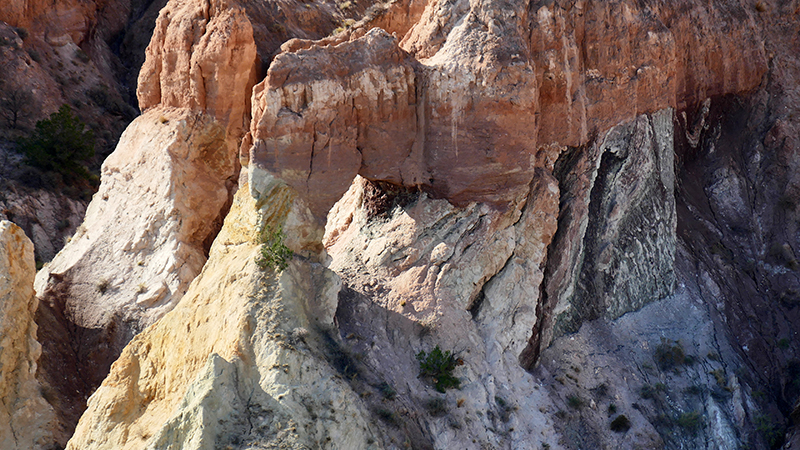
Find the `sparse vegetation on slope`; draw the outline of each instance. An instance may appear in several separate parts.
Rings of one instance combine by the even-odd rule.
[[[421,350],[416,356],[420,366],[420,377],[427,380],[434,386],[436,390],[443,393],[448,389],[454,388],[456,389],[460,388],[460,379],[452,375],[453,369],[464,363],[450,351],[442,351],[438,345],[429,353]]]

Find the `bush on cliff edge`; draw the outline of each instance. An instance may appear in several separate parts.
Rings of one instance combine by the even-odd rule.
[[[91,179],[91,174],[81,163],[94,155],[94,139],[93,132],[87,129],[84,123],[74,115],[69,105],[64,105],[56,112],[51,114],[50,118],[38,121],[34,130],[30,136],[19,140],[19,148],[26,156],[26,162],[30,165],[46,171],[59,173],[67,184],[82,179],[87,180]]]

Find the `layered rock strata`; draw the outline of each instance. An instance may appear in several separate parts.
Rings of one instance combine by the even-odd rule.
[[[555,275],[551,283],[583,281],[574,286],[556,288],[540,310],[549,323],[533,334],[534,347],[548,346],[555,321],[565,322],[555,330],[575,330],[582,320],[607,315],[612,318],[671,292],[674,280],[670,267],[674,258],[674,214],[672,158],[672,112],[657,113],[648,125],[633,120],[639,113],[695,103],[711,93],[748,91],[758,85],[766,68],[764,51],[748,9],[711,5],[690,18],[678,18],[662,5],[573,3],[538,5],[536,13],[500,8],[499,4],[449,6],[436,14],[451,26],[427,24],[437,7],[433,4],[398,45],[411,53],[395,49],[392,38],[383,32],[352,33],[346,41],[286,47],[286,53],[278,56],[254,96],[251,164],[260,169],[277,174],[302,193],[313,193],[312,210],[321,219],[355,172],[371,180],[419,188],[462,207],[471,199],[512,212],[529,200],[530,186],[537,172],[552,177],[556,160],[589,158],[584,164],[590,173],[582,187],[572,187],[562,178],[562,188],[573,190],[560,199],[551,198],[545,210],[558,210],[556,203],[579,197],[575,213],[585,218],[573,222],[572,212],[563,213],[564,238],[583,240],[590,212],[612,214],[589,227],[587,240],[594,249],[576,274]],[[694,30],[695,20],[741,18],[734,29],[752,44],[752,64],[745,64],[725,52],[686,72],[678,71],[692,56],[689,48],[701,38]],[[612,277],[632,252],[639,255],[633,270],[642,270],[633,286]],[[571,244],[575,251],[559,260],[567,272],[576,269],[569,258],[584,257],[584,244]],[[627,159],[626,150],[600,150],[607,138],[609,147],[634,149],[634,156],[621,166],[610,155],[621,152],[617,159]],[[591,42],[628,42],[612,55]],[[619,136],[606,135],[609,127],[630,120],[629,129],[615,131]],[[367,58],[348,56],[368,47]],[[389,143],[375,152],[375,137]],[[648,223],[630,223],[629,218],[643,216]],[[595,301],[593,292],[614,291]],[[595,181],[595,174],[605,160],[601,176]],[[378,78],[371,73],[374,67],[382,68]],[[317,72],[319,65],[332,68],[327,72]],[[634,230],[634,238],[626,237],[628,227]],[[389,88],[401,95],[385,94]]]
[[[377,46],[377,32],[352,34],[348,43],[322,42],[317,46],[290,47],[272,63],[267,77],[255,94],[253,138],[262,154],[268,146],[276,153],[263,163],[267,169],[286,162],[287,182],[299,186],[306,171],[308,181],[343,179],[355,171],[368,178],[429,189],[433,193],[460,205],[477,200],[504,205],[524,197],[537,167],[549,170],[566,147],[586,145],[599,133],[640,114],[699,102],[710,95],[751,90],[759,84],[766,69],[766,55],[750,12],[742,7],[688,6],[696,14],[678,17],[664,5],[578,2],[537,5],[535,14],[522,7],[495,2],[471,6],[459,1],[452,5],[431,5],[398,45],[410,54],[397,54],[385,36]],[[684,71],[680,70],[707,47],[696,45],[703,38],[695,30],[700,23],[713,27],[718,20],[730,24],[752,50],[745,64],[726,43],[719,43],[725,50]],[[336,133],[341,133],[338,168],[319,163],[320,148],[326,148],[329,133],[337,143]],[[366,78],[382,89],[377,94],[352,83],[354,76],[367,77],[366,63],[381,68],[386,80]],[[324,120],[323,107],[341,112],[352,101],[361,122]],[[377,155],[370,141],[382,136],[392,144]],[[315,84],[323,83],[337,95],[313,95]],[[616,54],[600,47],[600,42],[624,42]],[[302,142],[278,143],[280,136],[305,135]],[[366,57],[348,57],[366,46],[378,50]],[[312,139],[314,124],[326,122],[319,140]],[[401,104],[384,90],[390,86],[399,89]],[[387,124],[387,113],[371,113],[391,106],[392,116]],[[414,58],[421,63],[410,78]],[[399,132],[407,133],[403,139],[390,139]],[[412,86],[414,97],[404,98]],[[267,110],[267,102],[279,110]],[[380,108],[367,107],[379,101]],[[337,191],[344,182],[336,181]]]
[[[673,110],[667,109],[612,128],[602,139],[590,146],[573,149],[558,161],[556,175],[564,189],[561,193],[558,230],[547,261],[547,274],[543,295],[539,300],[540,322],[536,326],[523,360],[530,364],[536,360],[536,355],[550,344],[553,336],[576,331],[582,322],[600,317],[614,319],[627,312],[639,309],[647,302],[665,297],[671,293],[675,285],[676,219],[674,189]]]
[[[254,89],[251,165],[281,178],[307,199],[315,215],[324,223],[328,211],[347,189],[357,173],[399,184],[416,185],[424,181],[419,167],[422,157],[415,142],[418,136],[417,101],[415,66],[406,53],[397,48],[395,39],[376,28],[362,37],[330,47],[315,46],[281,54],[274,60],[265,80]],[[327,67],[325,72],[320,72],[319,67]],[[256,183],[251,182],[251,188],[257,189]]]
[[[41,353],[41,347],[37,340],[37,325],[34,321],[37,303],[33,288],[33,279],[35,272],[33,245],[21,228],[5,220],[0,222],[0,446],[6,449],[49,449],[54,440],[54,416],[52,408],[42,396],[42,390],[36,378],[37,362]]]

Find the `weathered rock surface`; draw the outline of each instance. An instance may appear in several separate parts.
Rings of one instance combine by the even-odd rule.
[[[694,104],[711,95],[752,90],[760,83],[767,66],[765,51],[750,11],[742,6],[633,4],[625,1],[607,3],[575,2],[537,4],[533,14],[524,4],[513,5],[498,1],[471,5],[462,1],[432,3],[398,45],[422,64],[402,86],[414,87],[414,96],[398,106],[395,97],[384,93],[397,82],[389,73],[409,66],[409,57],[392,50],[386,35],[375,54],[353,58],[352,49],[374,45],[378,34],[373,31],[363,38],[340,44],[324,43],[310,49],[289,47],[273,61],[266,81],[257,90],[252,133],[258,149],[275,149],[264,167],[280,167],[293,187],[305,183],[335,185],[328,196],[337,199],[344,178],[359,167],[361,176],[408,186],[420,186],[459,205],[478,200],[507,206],[524,196],[537,168],[549,169],[566,146],[580,146],[619,123],[648,112]],[[726,38],[715,48],[699,45],[705,35],[696,30],[700,26],[721,31],[721,23],[730,24],[731,31],[749,44],[747,58],[742,60]],[[335,169],[319,163],[317,147],[327,145],[328,136],[343,141]],[[391,78],[369,80],[379,89],[365,90],[352,84],[353,77],[368,73],[366,62]],[[359,128],[347,120],[325,120],[331,108],[340,112],[351,101],[359,112]],[[390,139],[378,154],[369,140],[382,135],[369,132],[377,126],[387,138],[406,130],[405,139]],[[322,82],[338,96],[307,95]],[[366,105],[379,105],[371,110],[396,112],[387,125],[387,113],[365,115]],[[325,123],[324,135],[312,140],[316,123]],[[301,136],[305,138],[277,144],[281,136]],[[694,11],[689,15],[676,14],[674,9]],[[614,46],[602,42],[625,42],[619,49]],[[363,155],[360,167],[354,147]],[[686,63],[700,57],[702,63]]]
[[[208,263],[175,309],[136,337],[125,349],[106,380],[89,400],[89,407],[67,448],[177,448],[188,449],[215,448],[229,444],[247,447],[332,448],[366,448],[374,433],[358,396],[323,356],[335,348],[338,337],[331,335],[339,285],[338,277],[319,263],[324,254],[308,252],[321,237],[321,229],[297,195],[283,183],[276,180],[270,183],[262,198],[252,198],[246,185],[239,191],[224,226],[212,248]],[[285,243],[305,257],[292,257],[285,272],[257,267],[260,229],[286,226]]]
[[[261,66],[285,39],[287,30],[275,20],[292,16],[275,3],[217,2],[207,5],[175,0],[161,11],[140,77],[139,100],[147,113],[134,122],[104,166],[102,187],[89,208],[83,225],[58,257],[40,274],[37,286],[43,302],[38,320],[49,325],[44,352],[42,377],[62,394],[57,397],[61,425],[68,435],[82,411],[87,397],[107,373],[108,367],[131,337],[172,308],[204,265],[209,248],[227,212],[239,173],[238,152],[242,135],[249,128],[251,90]],[[315,5],[308,14],[296,11],[301,18],[289,28],[289,35],[315,39],[328,33],[345,14],[330,3]],[[138,10],[146,15],[146,4]],[[135,42],[123,44],[135,48]]]
[[[682,281],[673,295],[612,321],[598,320],[586,322],[578,332],[555,340],[541,355],[541,364],[532,372],[542,383],[561,412],[554,424],[564,448],[651,448],[732,449],[761,448],[758,435],[747,431],[763,418],[761,408],[752,399],[752,394],[761,387],[749,385],[743,370],[734,370],[745,363],[725,337],[726,329],[714,324],[714,296],[698,283],[691,258],[684,247],[677,250],[674,270]],[[627,432],[616,431],[609,425],[622,416],[628,419],[631,428]]]
[[[37,263],[41,263],[51,260],[70,238],[80,224],[84,217],[86,209],[85,203],[81,201],[40,189],[35,190],[26,188],[3,179],[0,183],[3,187],[0,196],[0,220],[7,220],[12,221],[23,229],[34,245],[34,253]]]
[[[315,46],[276,56],[265,80],[254,89],[251,165],[280,177],[307,199],[314,214],[323,222],[328,211],[347,189],[357,173],[398,184],[415,185],[423,182],[418,163],[422,156],[414,143],[417,136],[417,118],[415,72],[413,63],[388,34],[376,29],[357,39],[327,47]],[[320,72],[318,67],[326,67],[326,72]]]
[[[721,1],[649,2],[430,2],[419,16],[418,4],[396,2],[385,10],[396,31],[408,26],[405,36],[357,29],[316,42],[287,41],[254,91],[249,135],[243,137],[241,161],[249,164],[247,178],[203,269],[177,307],[133,340],[91,400],[69,448],[114,448],[309,447],[393,447],[401,443],[420,448],[605,448],[768,448],[768,438],[756,433],[762,418],[783,416],[796,399],[796,289],[793,211],[795,105],[791,71],[773,71],[766,92],[757,91],[769,66],[764,24],[779,25],[796,37],[797,20],[760,17],[776,5]],[[246,130],[247,112],[218,94],[221,81],[209,91],[199,81],[212,72],[235,80],[230,85],[251,85],[226,69],[206,71],[200,62],[245,61],[217,43],[248,42],[247,20],[254,36],[264,29],[248,6],[209,4],[210,15],[177,0],[161,15],[164,41],[186,44],[176,56],[171,74],[142,79],[146,99],[158,88],[157,102],[173,101],[208,110],[235,141]],[[461,389],[439,394],[418,377],[417,353],[437,346],[458,353]],[[259,232],[267,227],[286,231],[285,243],[297,253],[284,272],[257,269]],[[691,363],[669,347],[680,370],[663,367],[653,348],[661,339],[690,339],[685,348],[702,361]],[[609,390],[633,422],[620,442],[607,420]],[[679,236],[684,244],[679,294],[648,309],[655,317],[619,316],[670,294],[675,286]],[[189,24],[167,17],[184,9],[205,25],[203,38],[187,32]],[[788,179],[784,211],[757,210]],[[736,112],[738,98],[727,94],[747,94],[752,123]],[[797,40],[778,41],[777,58],[790,58]],[[734,289],[762,294],[757,301],[739,302]],[[543,351],[556,335],[578,331],[556,343],[557,356]],[[775,17],[798,17],[797,5],[782,5]],[[747,132],[756,151],[733,152],[743,137]],[[773,386],[775,402],[756,399],[762,386]],[[167,61],[171,50],[154,45],[149,54]],[[254,68],[267,59],[257,37]],[[760,261],[737,270],[735,255]],[[753,187],[764,174],[775,175],[764,190]],[[780,309],[766,302],[773,292],[780,292]],[[764,229],[778,245],[768,254]],[[573,416],[577,425],[554,422]]]
[[[228,151],[224,126],[209,116],[184,109],[162,108],[152,110],[136,119],[126,132],[116,152],[103,165],[103,182],[88,210],[83,224],[67,246],[37,277],[37,291],[44,300],[49,290],[58,291],[63,284],[69,297],[67,308],[74,312],[76,324],[88,327],[103,327],[119,314],[118,320],[138,322],[139,328],[148,325],[173,306],[205,263],[207,248],[221,223],[221,213],[228,202],[228,191],[236,162],[235,156]],[[114,264],[99,264],[99,261],[114,261]],[[203,192],[201,199],[192,192]]]
[[[189,1],[173,1],[160,11],[154,33],[146,52],[147,56],[140,73],[137,93],[140,107],[144,111],[158,105],[169,107],[182,107],[206,112],[225,124],[233,145],[238,149],[238,141],[248,125],[249,93],[255,83],[256,50],[252,27],[243,9],[232,5],[216,2],[211,6],[205,6]]]
[[[531,379],[517,361],[536,320],[536,299],[543,274],[546,248],[555,231],[558,190],[556,180],[542,173],[532,184],[530,203],[520,205],[520,209],[503,212],[479,203],[460,208],[417,192],[404,192],[393,198],[366,180],[359,179],[331,212],[325,240],[333,260],[330,267],[340,274],[347,287],[341,296],[337,324],[356,352],[365,354],[364,363],[396,389],[403,401],[390,405],[425,433],[416,438],[411,428],[403,430],[412,443],[423,448],[470,448],[476,441],[479,445],[524,448],[527,442],[550,441],[550,435],[538,435],[547,425],[547,418],[536,409],[550,402],[537,393]],[[462,381],[462,390],[439,396],[420,379],[411,379],[405,374],[418,372],[419,366],[413,355],[437,346],[457,351],[465,366],[455,371]],[[426,408],[432,397],[440,397],[447,420]]]
[[[548,346],[553,336],[576,331],[584,321],[600,317],[614,319],[627,312],[639,309],[647,302],[665,297],[671,293],[675,285],[676,218],[674,192],[673,111],[669,109],[615,126],[601,140],[589,147],[574,149],[557,165],[556,173],[563,188],[558,230],[548,263],[548,274],[541,306],[542,322],[535,330],[525,360]]]
[[[235,183],[236,156],[226,144],[225,126],[208,115],[177,108],[154,108],[136,119],[125,133],[117,150],[104,162],[102,183],[87,211],[84,222],[66,246],[37,276],[36,289],[44,308],[43,317],[50,325],[51,339],[44,341],[43,369],[52,384],[64,389],[61,402],[66,408],[71,402],[64,400],[75,397],[79,406],[102,379],[124,345],[137,333],[173,307],[205,264],[208,249],[220,226],[229,202],[229,191]],[[58,380],[63,378],[82,380],[80,389]],[[68,364],[76,354],[80,355],[73,364]],[[59,337],[55,330],[63,330],[65,335]]]
[[[33,319],[38,304],[33,289],[35,266],[32,244],[19,227],[3,219],[0,223],[0,446],[5,449],[48,449],[54,440],[53,431],[54,414],[52,409],[42,396],[40,385],[36,380],[37,362],[41,353],[41,346],[36,340],[37,326]]]

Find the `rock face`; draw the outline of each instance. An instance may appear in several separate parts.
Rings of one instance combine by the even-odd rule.
[[[266,77],[254,90],[251,162],[255,167],[277,175],[309,200],[313,213],[323,222],[328,211],[347,189],[357,172],[398,184],[415,185],[423,181],[419,172],[420,148],[414,145],[417,137],[417,120],[415,68],[408,56],[396,46],[395,40],[386,33],[376,29],[362,37],[331,47],[316,46],[277,56]],[[331,72],[319,73],[318,66],[327,67]]]
[[[104,165],[103,183],[88,209],[84,223],[65,249],[38,275],[37,290],[46,300],[48,291],[60,291],[63,284],[70,299],[66,305],[79,325],[93,328],[105,326],[117,315],[116,320],[139,322],[139,326],[146,326],[173,306],[205,263],[206,246],[219,227],[220,213],[228,202],[228,183],[237,161],[225,145],[225,128],[211,117],[184,109],[163,108],[152,110],[136,119],[123,136],[118,150],[107,159]],[[106,274],[97,262],[103,260],[115,261]],[[204,192],[204,197],[199,199],[190,192]]]
[[[146,59],[141,71],[137,93],[140,107],[143,111],[158,105],[169,107],[182,107],[206,112],[229,126],[227,131],[233,145],[237,144],[247,126],[249,109],[249,93],[255,82],[256,47],[253,37],[253,29],[243,9],[215,4],[210,10],[190,1],[172,1],[160,12],[154,33],[146,52]]]
[[[323,357],[338,345],[332,331],[339,281],[335,274],[318,263],[324,255],[307,251],[321,236],[321,230],[295,192],[278,180],[261,184],[269,186],[261,199],[252,198],[246,186],[239,191],[224,226],[212,248],[208,262],[177,308],[132,340],[113,367],[111,373],[89,401],[89,407],[67,449],[108,448],[213,448],[223,445],[304,448],[365,448],[374,432],[357,396]],[[285,243],[306,257],[292,257],[286,270],[260,269],[255,263],[259,252],[259,230],[286,225]]]
[[[0,219],[12,221],[22,228],[34,244],[34,253],[37,263],[51,260],[79,226],[85,214],[86,206],[82,201],[59,195],[40,189],[36,190],[28,189],[3,179],[3,193],[0,197]]]
[[[750,12],[740,7],[725,8],[684,5],[697,14],[677,16],[670,7],[654,4],[571,2],[538,6],[535,15],[522,6],[496,2],[470,6],[465,1],[452,4],[432,4],[398,45],[421,63],[411,78],[411,58],[392,49],[387,35],[379,40],[376,30],[359,39],[355,31],[347,44],[291,48],[274,60],[266,80],[257,88],[252,133],[258,152],[255,162],[267,169],[278,167],[294,187],[303,184],[336,186],[329,196],[337,199],[346,178],[356,170],[366,178],[411,186],[423,186],[435,195],[462,205],[474,200],[506,205],[524,197],[538,167],[549,171],[565,147],[587,145],[592,137],[642,113],[697,103],[710,95],[751,90],[759,84],[766,69],[766,56]],[[751,45],[747,64],[722,42],[723,53],[715,53],[686,71],[680,70],[707,47],[697,44],[704,37],[695,31],[700,23],[714,28],[718,22],[732,23],[733,31]],[[331,109],[341,112],[352,101],[359,121],[325,119]],[[320,162],[320,148],[335,151],[340,148],[335,167]],[[601,42],[628,42],[614,54]],[[356,48],[375,48],[367,57],[350,57]],[[374,86],[371,90],[353,83],[353,77],[362,77]],[[394,145],[377,147],[371,142],[379,137]],[[366,78],[371,70],[381,68],[382,76]],[[387,94],[389,87],[400,90],[397,98]],[[283,135],[293,136],[292,142],[277,143]],[[316,139],[314,125],[325,123]],[[318,94],[323,82],[329,96]]]
[[[671,293],[675,283],[676,219],[674,191],[673,111],[668,109],[612,128],[603,138],[589,147],[574,149],[557,163],[556,175],[563,187],[558,231],[548,261],[545,291],[541,299],[541,323],[536,326],[524,359],[532,362],[538,352],[549,346],[553,336],[577,331],[582,322],[600,317],[614,319],[627,312],[639,309],[647,302],[665,297]]]
[[[262,65],[287,37],[317,38],[329,33],[345,13],[327,4],[314,5],[287,29],[275,22],[276,17],[294,17],[273,4],[217,2],[207,5],[178,0],[169,3],[160,13],[140,76],[138,96],[145,114],[133,123],[103,167],[103,183],[88,209],[82,227],[58,256],[40,274],[36,286],[42,301],[39,322],[48,324],[41,378],[56,389],[61,429],[69,435],[84,407],[86,399],[105,376],[112,361],[133,336],[173,307],[205,263],[210,245],[219,230],[238,182],[239,164],[237,157],[242,136],[249,127],[251,90]],[[74,47],[74,41],[65,38],[64,53]],[[129,42],[126,48],[135,48],[136,42]]]
[[[63,390],[63,404],[66,430],[72,427],[77,419],[72,407],[78,404],[78,416],[86,398],[106,374],[124,345],[137,333],[173,307],[205,264],[211,242],[219,231],[236,185],[239,167],[237,156],[248,90],[255,70],[256,53],[252,33],[240,12],[225,10],[210,17],[206,33],[199,35],[197,45],[176,45],[186,38],[184,22],[161,21],[153,42],[176,42],[173,55],[181,64],[161,66],[161,54],[148,54],[143,73],[166,80],[163,89],[156,82],[154,95],[144,96],[147,113],[135,119],[121,139],[116,151],[104,162],[102,185],[88,208],[83,225],[53,261],[37,277],[37,291],[45,308],[41,318],[69,336],[46,343],[42,367],[51,383]],[[74,352],[60,344],[65,340],[74,341],[82,357],[70,365]],[[189,78],[203,88],[178,95],[177,89],[189,89]],[[80,389],[71,389],[63,379],[83,380]],[[218,95],[219,88],[230,89],[239,95]],[[203,73],[220,84],[203,83]],[[67,376],[59,368],[65,365],[73,369]],[[229,44],[237,50],[219,54]],[[200,12],[199,5],[189,8]]]
[[[33,292],[33,279],[35,268],[32,244],[21,229],[12,223],[4,220],[0,222],[0,350],[0,427],[0,446],[9,449],[46,449],[53,443],[53,423],[55,418],[52,409],[42,396],[40,386],[36,379],[37,361],[41,352],[41,345],[36,341],[37,326],[33,319],[38,304]]]
[[[103,377],[123,346],[137,333],[173,307],[204,264],[210,242],[216,234],[229,204],[229,190],[235,183],[236,156],[226,143],[225,126],[206,114],[173,108],[155,108],[135,120],[123,136],[118,150],[107,159],[103,167],[103,181],[87,211],[84,222],[62,251],[38,273],[36,288],[44,308],[43,317],[50,325],[42,363],[43,371],[52,375],[50,383],[64,389],[62,399],[75,398],[80,405]],[[87,382],[81,389],[68,388],[69,383],[55,381],[67,376]],[[70,364],[76,349],[82,357]],[[63,329],[68,336],[57,336],[56,329]],[[72,342],[72,348],[63,347],[64,340]]]
[[[764,417],[784,417],[797,398],[796,285],[793,214],[796,118],[779,98],[795,99],[794,70],[771,70],[776,79],[763,84],[769,58],[790,58],[796,45],[798,5],[642,1],[512,3],[453,1],[390,4],[352,30],[318,41],[288,40],[250,98],[235,89],[250,89],[268,55],[259,36],[265,26],[257,6],[212,1],[203,7],[175,0],[162,12],[139,95],[149,111],[131,127],[157,137],[140,146],[134,132],[106,165],[105,187],[89,208],[86,228],[64,252],[123,261],[123,281],[105,286],[109,309],[88,309],[100,295],[84,282],[92,273],[53,263],[46,293],[55,309],[61,292],[70,289],[68,315],[98,323],[120,312],[141,324],[178,305],[131,341],[92,398],[67,448],[395,448],[402,445],[417,448],[766,448],[776,445],[763,430]],[[139,146],[148,166],[161,163],[170,201],[144,205],[145,233],[130,233],[127,190],[164,192],[163,180],[144,186],[134,167]],[[418,356],[436,347],[455,352],[453,366],[461,388],[438,392],[421,376]],[[225,199],[236,178],[235,150],[240,138],[244,180],[200,274],[184,293],[169,287],[191,279],[204,261],[197,249],[216,235],[208,221],[226,214]],[[171,298],[133,304],[132,285],[138,275],[165,280]],[[285,246],[294,251],[285,270],[257,262]],[[783,210],[755,210],[787,180]],[[618,402],[632,428],[621,436],[608,421]],[[758,400],[762,386],[781,386],[770,400]],[[382,20],[404,36],[365,27]],[[189,155],[190,161],[160,163],[165,154]],[[762,323],[775,324],[784,342],[767,334]],[[765,45],[773,25],[786,35]],[[761,294],[743,303],[733,290]],[[780,307],[766,302],[771,292],[781,292]],[[763,190],[757,180],[776,174]],[[89,223],[105,227],[95,236]]]

